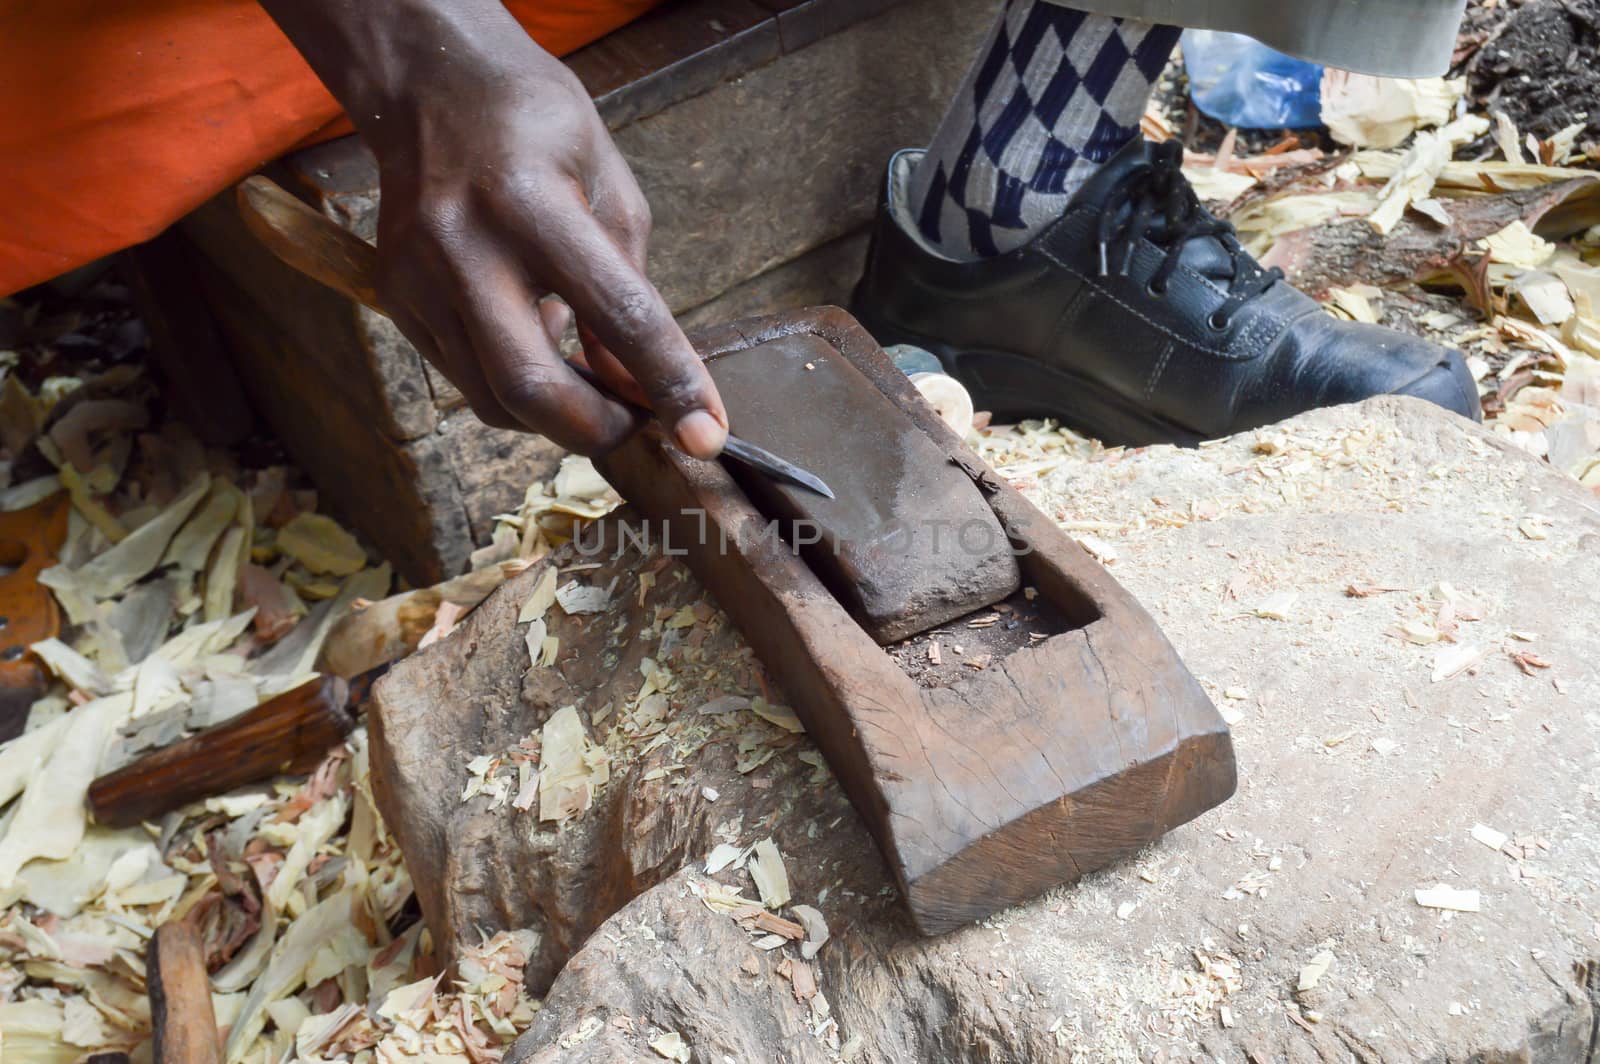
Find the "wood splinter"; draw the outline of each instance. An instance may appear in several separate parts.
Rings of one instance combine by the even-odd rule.
[[[219,1064],[222,1059],[220,1040],[211,999],[211,989],[204,963],[202,941],[194,928],[185,921],[168,922],[157,929],[150,942],[146,964],[148,989],[151,1007],[153,1059],[156,1064]]]

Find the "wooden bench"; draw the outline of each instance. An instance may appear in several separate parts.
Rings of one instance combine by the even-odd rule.
[[[997,0],[671,0],[645,17],[570,57],[650,200],[655,221],[650,274],[683,322],[696,325],[800,305],[843,302],[857,274],[884,164],[892,150],[927,140],[989,22]],[[390,323],[284,268],[249,238],[225,194],[179,223],[178,239],[251,403],[337,510],[415,582],[434,581],[461,570],[473,545],[487,540],[494,514],[515,507],[529,481],[549,473],[559,454],[539,437],[487,429],[470,414],[457,391],[425,362]],[[280,183],[366,239],[374,239],[378,209],[377,165],[357,138],[350,137],[297,152],[266,169]]]

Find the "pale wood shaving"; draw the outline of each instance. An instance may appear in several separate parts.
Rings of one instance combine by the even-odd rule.
[[[790,900],[789,881],[782,857],[772,839],[768,838],[755,843],[753,855],[748,865],[748,870],[764,905],[771,909],[778,909],[788,904]]]
[[[518,616],[518,623],[528,623],[542,620],[549,608],[555,601],[557,586],[557,574],[553,566],[547,565],[531,593],[524,602]]]
[[[1504,833],[1481,823],[1476,823],[1472,828],[1470,832],[1472,838],[1493,850],[1499,851],[1503,848],[1508,840],[1508,836]]]
[[[544,821],[564,821],[587,810],[592,803],[595,791],[609,780],[609,756],[591,742],[574,705],[559,709],[545,724],[541,733],[541,759],[539,775],[539,818]]]
[[[649,1047],[660,1057],[683,1064],[687,1064],[691,1059],[691,1051],[681,1034],[675,1031],[667,1031],[650,1042]]]
[[[1453,911],[1474,913],[1481,911],[1480,892],[1475,889],[1459,889],[1440,884],[1431,888],[1417,889],[1414,893],[1417,904],[1425,907]]]
[[[1312,960],[1300,969],[1296,986],[1297,992],[1303,993],[1315,989],[1329,970],[1335,959],[1332,951],[1324,950],[1317,953]]]

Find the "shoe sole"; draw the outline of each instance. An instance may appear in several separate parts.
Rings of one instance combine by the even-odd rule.
[[[977,410],[988,410],[996,422],[1033,418],[1050,418],[1075,431],[1111,446],[1135,447],[1162,444],[1197,446],[1207,436],[1156,416],[1126,398],[1087,378],[1042,364],[1038,360],[1007,352],[956,347],[899,328],[866,326],[881,345],[907,344],[925,349],[938,359],[947,373],[966,387]]]

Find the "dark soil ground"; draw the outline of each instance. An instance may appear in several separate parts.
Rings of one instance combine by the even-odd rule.
[[[1576,122],[1587,122],[1578,145],[1593,144],[1600,136],[1600,0],[1529,0],[1515,7],[1503,3],[1494,8],[1472,7],[1463,34],[1463,44],[1481,35],[1482,45],[1464,62],[1472,96],[1488,110],[1505,112],[1524,133],[1530,132],[1543,139]]]

